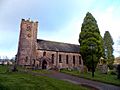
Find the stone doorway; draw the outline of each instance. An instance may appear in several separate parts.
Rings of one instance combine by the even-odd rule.
[[[46,60],[43,60],[42,65],[42,69],[47,69],[47,64]]]

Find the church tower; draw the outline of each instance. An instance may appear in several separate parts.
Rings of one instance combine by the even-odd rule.
[[[19,65],[26,66],[30,66],[35,62],[36,58],[36,52],[37,38],[37,32],[38,22],[29,21],[31,20],[29,18],[28,20],[22,19],[20,27],[20,31],[19,42],[18,47],[17,60],[17,64]]]

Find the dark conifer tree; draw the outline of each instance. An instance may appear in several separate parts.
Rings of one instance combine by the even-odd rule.
[[[112,68],[112,65],[114,60],[113,49],[113,45],[114,43],[112,38],[109,32],[110,31],[106,31],[104,35],[103,42],[104,40],[104,56],[107,61],[109,67]]]
[[[91,13],[88,12],[86,15],[82,24],[81,31],[79,37],[80,48],[80,52],[84,61],[84,63],[88,68],[88,70],[91,70],[92,68],[92,63],[91,60],[92,62],[92,58],[94,62],[94,66],[95,68],[100,58],[103,54],[103,40],[100,34],[99,28],[98,27],[97,22],[94,17],[93,17]],[[93,44],[94,46],[91,52],[90,45]],[[93,57],[92,56],[93,54]]]

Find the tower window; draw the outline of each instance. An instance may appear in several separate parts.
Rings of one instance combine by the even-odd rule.
[[[59,63],[62,63],[61,56],[60,54],[59,57]]]
[[[26,56],[25,61],[26,62],[28,62],[28,56]]]
[[[52,59],[52,64],[54,64],[54,54],[52,54],[51,61]]]
[[[68,55],[66,55],[66,64],[68,64]]]
[[[75,56],[73,56],[73,63],[75,66]]]
[[[33,66],[35,66],[35,59],[33,59]]]
[[[27,25],[27,31],[30,31],[31,30],[31,26],[29,25]]]

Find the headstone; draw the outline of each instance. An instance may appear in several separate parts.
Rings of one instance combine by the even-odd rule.
[[[12,69],[12,72],[14,72],[18,71],[17,66],[15,64]]]
[[[85,65],[83,66],[84,65],[80,66],[80,72],[83,73],[87,73],[88,71],[87,65],[86,67]]]
[[[108,70],[108,68],[107,64],[103,64],[101,68],[101,73],[106,74],[107,74]]]
[[[73,67],[73,70],[78,70],[78,68],[77,67]]]

